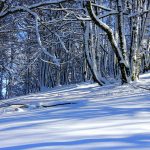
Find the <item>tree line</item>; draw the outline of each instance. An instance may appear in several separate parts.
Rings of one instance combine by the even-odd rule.
[[[52,87],[88,81],[95,82],[102,86],[103,84],[114,82],[118,80],[123,84],[132,81],[138,80],[139,74],[150,70],[150,0],[47,0],[43,1],[39,0],[34,0],[30,1],[26,0],[14,0],[0,0],[0,99],[23,95],[39,91],[46,87]]]

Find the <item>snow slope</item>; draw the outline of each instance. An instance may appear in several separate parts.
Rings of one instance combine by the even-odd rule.
[[[39,93],[13,99],[6,100],[3,102],[25,104],[31,107],[16,109],[12,107],[7,107],[0,108],[0,150],[78,150],[150,150],[150,91],[139,87],[150,88],[150,73],[141,76],[141,81],[122,86],[118,84],[103,86],[105,87],[100,87],[96,84],[92,84],[86,83],[55,88],[47,92]],[[53,107],[42,108],[42,105],[53,106]],[[58,104],[70,103],[71,102],[73,104],[57,105]]]

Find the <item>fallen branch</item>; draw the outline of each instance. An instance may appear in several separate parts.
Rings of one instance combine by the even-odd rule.
[[[49,105],[45,106],[47,105],[43,105],[41,106],[46,108],[49,107],[53,107],[63,105],[75,104],[77,103],[69,102],[68,103],[64,103],[58,104]]]

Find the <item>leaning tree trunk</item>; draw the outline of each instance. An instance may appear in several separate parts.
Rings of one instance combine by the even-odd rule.
[[[90,22],[86,22],[84,28],[84,33],[85,31],[84,36],[85,53],[86,59],[89,67],[93,76],[93,80],[99,84],[99,85],[103,85],[105,82],[101,78],[98,72],[98,70],[96,64],[95,55],[93,58],[92,54],[94,53],[91,53],[91,47],[93,51],[93,46],[92,48],[93,43],[89,43],[94,41],[93,40],[89,38],[91,38],[91,35],[89,35],[93,33],[90,33]]]

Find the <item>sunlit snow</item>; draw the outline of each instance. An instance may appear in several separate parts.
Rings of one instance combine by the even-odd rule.
[[[5,150],[150,150],[150,91],[142,88],[135,88],[136,86],[140,86],[150,88],[150,73],[146,74],[141,76],[141,78],[138,82],[127,85],[112,84],[101,87],[96,84],[85,83],[55,88],[49,91],[22,97],[19,97],[15,99],[9,99],[2,102],[17,104],[24,104],[29,107],[23,108],[14,108],[17,106],[0,107],[0,149]],[[44,106],[53,106],[51,107],[42,107]],[[65,105],[58,105],[63,104]]]

